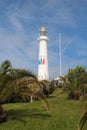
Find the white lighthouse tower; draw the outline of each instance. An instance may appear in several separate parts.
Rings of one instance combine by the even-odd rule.
[[[46,29],[43,25],[40,30],[40,33],[38,38],[39,44],[39,55],[38,68],[38,80],[49,80],[48,67],[48,60],[47,47],[48,39]]]

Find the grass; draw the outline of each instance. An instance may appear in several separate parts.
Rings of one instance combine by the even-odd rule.
[[[33,103],[21,103],[7,104],[3,105],[3,106],[7,113],[8,118],[7,122],[0,124],[0,130],[77,130],[77,124],[82,112],[84,109],[84,103],[82,101],[72,100],[67,100],[67,94],[62,94],[57,97],[55,96],[56,94],[59,90],[56,90],[53,95],[51,95],[50,99],[49,97],[49,101],[51,105],[51,113],[47,113],[45,109],[42,104],[38,101],[34,101]],[[87,125],[86,123],[83,130],[87,130]]]

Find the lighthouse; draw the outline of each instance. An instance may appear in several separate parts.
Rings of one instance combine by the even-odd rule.
[[[42,26],[40,29],[39,38],[38,36],[39,48],[39,54],[38,67],[38,80],[49,80],[48,66],[48,58],[47,47],[48,39],[47,34],[46,27]]]

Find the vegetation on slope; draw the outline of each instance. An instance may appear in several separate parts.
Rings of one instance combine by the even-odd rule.
[[[8,121],[0,125],[0,130],[16,130],[34,130],[32,129],[38,130],[42,130],[40,129],[47,130],[77,130],[77,127],[78,121],[82,112],[85,108],[84,107],[84,103],[82,101],[76,100],[67,100],[67,94],[65,93],[56,97],[57,93],[61,90],[57,89],[56,90],[51,96],[50,95],[49,101],[51,105],[51,113],[47,113],[40,103],[39,101],[35,101],[32,103],[22,103],[8,104],[4,104],[3,106],[8,116]],[[87,125],[86,123],[83,130],[87,130]]]

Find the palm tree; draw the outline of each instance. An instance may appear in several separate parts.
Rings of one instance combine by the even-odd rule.
[[[46,98],[46,97],[41,90],[42,84],[42,83],[38,81],[35,75],[30,71],[25,70],[21,69],[13,69],[11,64],[10,61],[7,60],[3,62],[0,67],[0,105],[1,103],[0,108],[0,119],[2,119],[1,122],[5,119],[5,113],[2,107],[2,103],[6,101],[11,97],[13,93],[16,95],[18,95],[24,98],[35,95],[40,99],[44,102],[43,103],[45,106],[48,112],[50,109],[49,104]],[[3,116],[3,120],[2,118]]]
[[[5,74],[8,73],[11,67],[11,64],[9,60],[7,60],[3,62],[2,63],[0,67],[0,98],[2,98],[2,96],[5,91],[5,89],[3,89],[3,85],[4,87],[7,80]],[[1,104],[1,99],[0,101],[0,123],[6,120],[6,115]],[[1,81],[3,80],[6,82]],[[3,92],[1,91],[4,90]],[[5,79],[6,79],[6,80],[5,81]],[[6,96],[5,95],[5,97],[6,97]]]
[[[23,96],[25,99],[26,96],[30,96],[31,98],[31,103],[32,101],[32,97],[35,96],[43,102],[44,106],[45,106],[47,111],[49,112],[50,111],[50,107],[48,101],[46,97],[43,93],[43,90],[42,90],[44,86],[47,87],[42,81],[37,81],[39,80],[32,79],[28,77],[26,77],[16,80],[16,94],[18,91],[18,94]]]
[[[82,130],[84,125],[87,120],[87,110],[86,110],[81,117],[78,124],[78,130]]]

